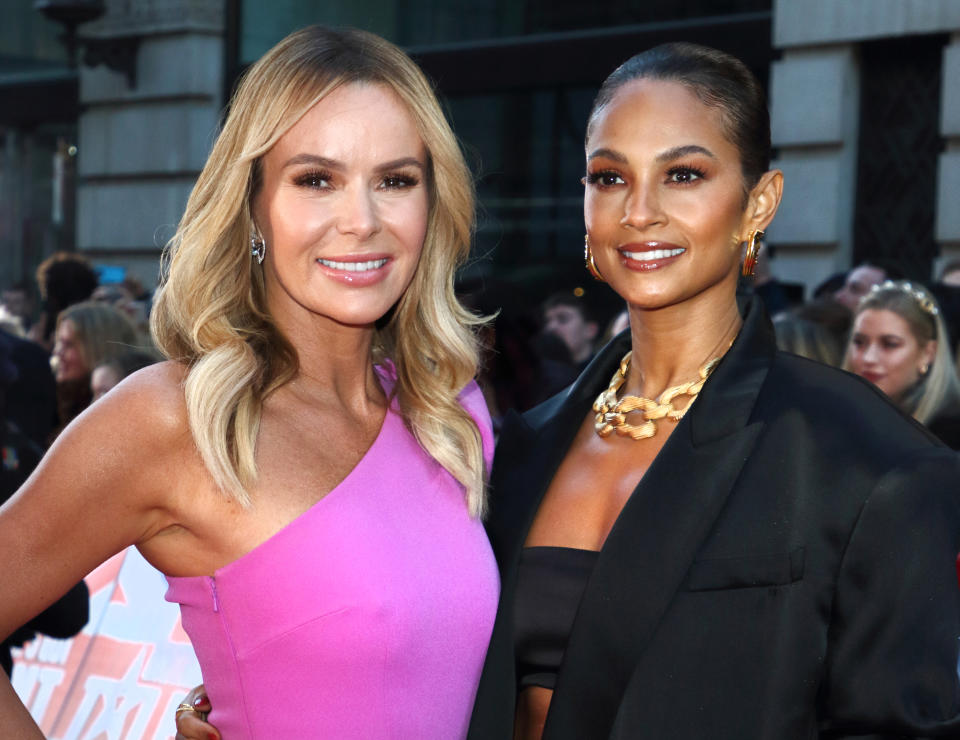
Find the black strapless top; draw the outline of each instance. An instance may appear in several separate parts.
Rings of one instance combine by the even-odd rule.
[[[561,547],[531,547],[522,549],[519,565],[513,615],[519,689],[534,685],[554,690],[557,674],[565,652],[579,603],[599,553],[595,551]]]

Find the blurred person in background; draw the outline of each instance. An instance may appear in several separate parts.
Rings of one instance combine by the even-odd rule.
[[[44,451],[40,444],[26,435],[9,413],[8,401],[15,397],[22,384],[22,363],[19,367],[15,357],[19,346],[0,340],[0,451],[2,458],[0,465],[0,506],[23,484],[42,458]],[[85,583],[81,580],[62,597],[48,608],[0,642],[0,666],[9,677],[12,670],[11,649],[20,646],[40,633],[59,638],[67,638],[79,632],[87,622],[89,609],[89,593]]]
[[[870,381],[904,411],[926,426],[946,444],[955,449],[960,449],[960,382],[946,336],[946,328],[938,305],[931,293],[919,285],[905,281],[886,281],[873,287],[859,303],[847,350],[845,364],[846,368]]]
[[[54,343],[53,336],[58,316],[63,310],[72,305],[89,299],[98,285],[97,273],[85,258],[74,253],[58,252],[42,262],[37,269],[36,277],[41,299],[41,311],[36,323],[29,332],[29,338],[44,347],[47,351],[51,351]]]
[[[774,248],[764,242],[758,249],[758,256],[761,258],[756,261],[755,272],[752,283],[748,283],[748,288],[763,301],[768,314],[772,316],[803,303],[803,285],[799,283],[789,283],[774,276],[771,269],[771,262],[774,257]]]
[[[831,275],[813,287],[812,295],[812,299],[816,300],[821,299],[827,299],[834,300],[835,295],[844,285],[847,273],[845,272],[838,272]]]
[[[943,284],[955,287],[960,287],[960,259],[955,259],[946,263],[941,270],[940,275],[939,282]]]
[[[105,303],[115,306],[129,317],[141,334],[145,335],[149,334],[149,323],[150,295],[144,289],[139,280],[132,276],[127,275],[122,282],[105,283],[98,286],[91,295],[91,300]]]
[[[842,350],[831,333],[821,324],[802,317],[792,311],[780,312],[772,319],[777,345],[780,350],[798,355],[827,365],[838,366],[841,359]]]
[[[33,299],[30,287],[26,281],[19,281],[3,290],[0,294],[0,311],[8,317],[14,320],[16,328],[14,332],[21,336],[25,335],[32,325],[33,305]]]
[[[93,368],[90,381],[92,398],[94,402],[98,400],[125,378],[135,372],[161,360],[157,355],[149,352],[132,350],[113,356],[102,361]]]
[[[783,350],[836,367],[841,367],[853,314],[846,307],[829,297],[820,297],[773,316],[773,321],[778,347]]]
[[[888,279],[898,279],[902,277],[902,272],[897,268],[891,265],[872,262],[865,262],[856,266],[846,274],[843,286],[833,294],[833,298],[846,307],[852,312],[856,312],[859,301],[869,291],[871,287]]]
[[[93,399],[91,392],[91,374],[96,366],[106,360],[141,346],[142,341],[130,319],[118,309],[108,304],[87,301],[72,305],[60,313],[57,321],[55,344],[51,361],[57,385],[57,402],[59,422],[57,433],[61,430],[90,404]]]
[[[581,288],[579,294],[575,289],[552,294],[543,304],[543,332],[559,337],[569,352],[570,360],[578,373],[584,368],[593,355],[599,332],[599,325],[593,314],[592,309],[587,303],[583,292]]]
[[[5,410],[7,420],[17,425],[18,429],[36,444],[45,448],[57,423],[56,387],[48,353],[40,346],[0,326],[0,350],[16,369],[15,377],[8,388]]]

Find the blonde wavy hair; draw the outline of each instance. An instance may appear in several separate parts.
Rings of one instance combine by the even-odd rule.
[[[960,401],[960,382],[953,361],[947,328],[936,300],[929,292],[918,284],[905,281],[886,281],[873,287],[860,301],[855,316],[869,309],[888,310],[897,314],[905,321],[918,344],[923,347],[930,341],[936,341],[936,351],[929,369],[898,401],[901,408],[925,425],[933,420],[940,411],[955,403]],[[848,343],[847,356],[844,365],[845,369],[850,369]]]
[[[471,177],[456,139],[424,74],[401,50],[385,40],[365,31],[312,26],[290,34],[249,69],[232,100],[230,111],[190,197],[177,232],[165,248],[159,288],[150,322],[155,342],[167,357],[188,365],[185,394],[192,434],[203,460],[219,488],[242,504],[249,505],[249,490],[257,476],[255,449],[263,401],[270,393],[293,378],[298,370],[298,355],[267,314],[263,274],[251,258],[251,201],[260,184],[262,157],[314,104],[342,84],[378,84],[390,89],[409,107],[427,151],[428,223],[422,254],[412,282],[392,311],[377,324],[372,350],[374,362],[393,361],[397,377],[393,392],[406,423],[426,451],[464,486],[471,515],[481,517],[485,508],[485,476],[481,437],[474,421],[458,401],[458,393],[476,374],[478,355],[474,328],[483,321],[463,307],[454,293],[454,271],[467,258],[474,222],[474,193]]]

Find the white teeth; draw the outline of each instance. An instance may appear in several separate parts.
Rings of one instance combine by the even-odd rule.
[[[660,249],[641,252],[635,252],[621,251],[626,258],[637,261],[646,261],[666,258],[676,256],[683,253],[686,249],[680,248],[675,249]]]
[[[387,263],[387,258],[381,259],[362,262],[344,262],[322,259],[316,260],[323,265],[335,269],[349,271],[365,271],[378,269]]]

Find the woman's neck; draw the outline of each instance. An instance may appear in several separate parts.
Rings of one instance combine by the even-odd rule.
[[[374,333],[373,327],[346,326],[327,321],[313,322],[309,328],[299,327],[284,332],[293,345],[297,355],[299,368],[297,374],[285,387],[305,402],[314,402],[324,405],[335,405],[362,414],[372,406],[382,407],[384,395],[374,372],[371,349]]]
[[[652,310],[630,307],[632,357],[624,393],[656,399],[666,389],[698,378],[700,369],[711,360],[724,354],[739,331],[742,322],[734,295],[730,295],[729,300],[718,305],[705,302],[692,306],[688,303]]]

